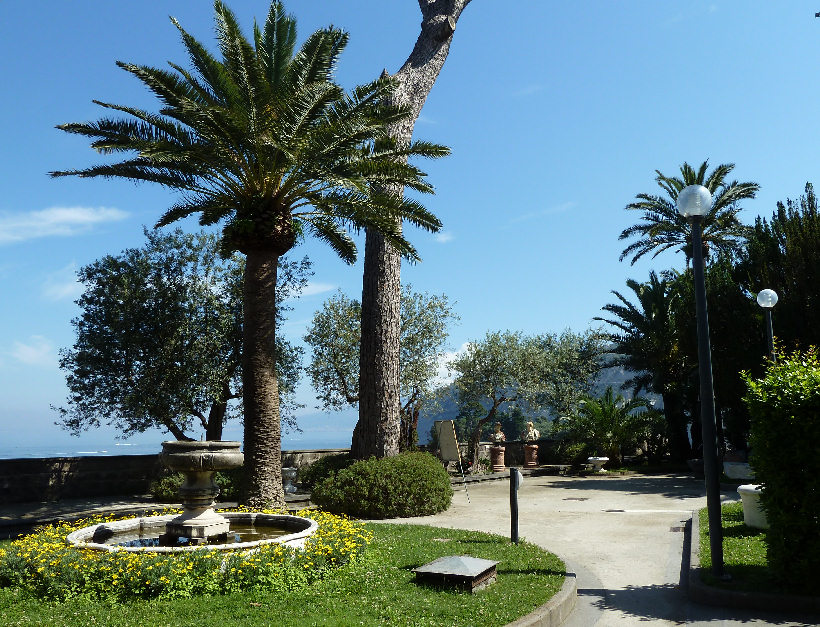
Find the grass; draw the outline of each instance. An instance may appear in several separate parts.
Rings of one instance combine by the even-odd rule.
[[[732,577],[731,581],[726,582],[718,580],[710,571],[712,562],[710,553],[707,509],[702,509],[699,513],[700,538],[699,553],[703,581],[710,585],[732,590],[756,592],[784,592],[779,582],[769,571],[767,555],[767,531],[746,526],[743,521],[742,503],[738,502],[722,505],[723,548],[725,569]]]
[[[535,546],[525,543],[514,545],[503,537],[474,532],[408,525],[367,524],[374,537],[363,557],[310,586],[287,593],[274,593],[258,590],[212,597],[124,602],[73,600],[62,603],[31,597],[16,589],[0,589],[0,620],[4,627],[15,625],[179,625],[207,624],[255,626],[260,625],[283,625],[290,626],[382,624],[413,625],[452,625],[495,626],[503,625],[531,611],[551,598],[563,585],[565,566],[558,558]],[[444,555],[469,555],[498,561],[498,581],[475,595],[414,584],[412,569]]]

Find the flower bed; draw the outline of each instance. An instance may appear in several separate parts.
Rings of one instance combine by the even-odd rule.
[[[329,571],[354,559],[360,554],[371,537],[363,525],[345,517],[308,509],[296,514],[319,522],[318,531],[306,540],[304,549],[297,549],[279,544],[264,545],[252,551],[219,552],[203,548],[184,553],[162,554],[145,552],[129,553],[124,551],[104,552],[75,548],[65,541],[69,533],[90,525],[113,521],[114,517],[88,519],[45,527],[0,549],[0,587],[15,586],[36,596],[59,600],[81,597],[96,599],[176,598],[222,594],[256,588],[271,590],[292,590],[320,579]],[[262,510],[266,513],[280,513],[273,510]]]

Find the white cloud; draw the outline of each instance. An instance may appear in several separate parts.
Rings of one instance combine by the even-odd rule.
[[[512,95],[515,97],[524,97],[528,96],[533,95],[542,91],[545,89],[544,85],[538,84],[532,84],[523,87],[513,92]]]
[[[434,239],[439,243],[447,243],[453,240],[454,236],[448,232],[440,232],[435,234]]]
[[[416,123],[423,124],[434,125],[438,123],[432,118],[428,117],[424,115],[419,115]]]
[[[83,290],[83,286],[77,279],[76,272],[77,270],[75,262],[71,262],[70,264],[48,275],[42,287],[42,295],[45,299],[50,301],[73,300],[80,296]]]
[[[57,361],[57,356],[51,343],[43,336],[35,335],[30,337],[29,343],[15,341],[12,349],[8,354],[18,361],[26,365],[46,367],[52,367],[56,365]]]
[[[538,219],[547,216],[563,213],[575,206],[576,202],[567,202],[565,203],[551,206],[537,211],[530,212],[511,218],[509,222],[512,224]]]
[[[87,231],[97,224],[125,219],[128,214],[120,209],[101,207],[97,208],[85,207],[53,207],[48,209],[19,213],[0,213],[0,244],[15,242],[50,236],[72,236]]]
[[[458,357],[464,354],[471,342],[465,342],[456,351],[450,352],[445,352],[439,357],[437,371],[433,381],[433,387],[438,388],[446,386],[453,382],[455,378],[455,373],[451,371],[450,366],[451,362]]]
[[[316,295],[328,292],[334,290],[337,286],[332,284],[324,283],[317,283],[309,282],[306,287],[302,290],[301,295],[304,296],[309,296]]]

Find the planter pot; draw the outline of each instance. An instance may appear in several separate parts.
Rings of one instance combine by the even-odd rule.
[[[744,522],[747,526],[760,529],[768,529],[769,525],[765,511],[761,508],[760,497],[761,485],[747,484],[739,486],[737,490],[741,497],[743,508]]]
[[[493,472],[500,472],[505,470],[505,448],[502,446],[490,446],[490,459]]]
[[[524,444],[524,468],[538,468],[538,459],[537,455],[538,449],[538,445],[534,444]]]
[[[607,472],[603,469],[603,465],[609,461],[609,457],[589,457],[587,461],[592,465],[592,472],[603,473]]]

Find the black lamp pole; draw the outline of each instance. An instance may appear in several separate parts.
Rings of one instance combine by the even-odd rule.
[[[715,411],[710,342],[702,245],[702,216],[692,216],[693,269],[694,273],[698,345],[703,453],[710,541],[713,575],[724,578],[724,563],[723,556],[720,490],[718,462]]]

